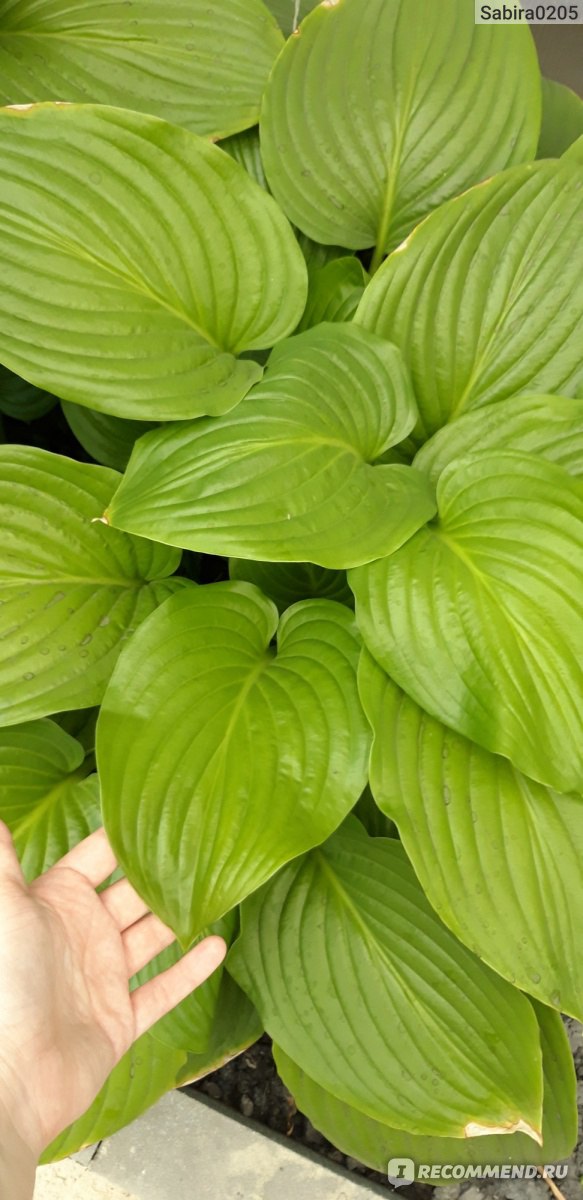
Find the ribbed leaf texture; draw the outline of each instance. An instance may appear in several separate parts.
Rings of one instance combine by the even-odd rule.
[[[71,708],[99,704],[123,641],[158,604],[176,590],[188,586],[185,580],[166,578],[179,566],[180,554],[163,546],[107,529],[98,520],[120,477],[106,468],[86,465],[40,449],[8,445],[0,447],[0,502],[4,532],[0,544],[0,725],[11,725]]]
[[[171,599],[139,632],[112,679],[99,716],[97,744],[105,825],[118,860],[134,885],[185,944],[274,874],[285,862],[328,837],[350,811],[365,786],[370,736],[357,694],[356,671],[360,645],[351,611],[330,601],[308,601],[290,608],[279,623],[275,606],[249,583],[224,583],[191,590]],[[270,644],[277,629],[277,654]]]
[[[429,713],[489,750],[508,757],[515,766],[533,778],[560,791],[583,790],[583,750],[580,737],[580,715],[583,702],[583,607],[580,584],[583,572],[583,496],[580,483],[560,467],[534,455],[508,451],[480,453],[456,461],[443,471],[437,485],[439,517],[393,555],[349,573],[349,581],[356,597],[357,620],[367,646],[389,675]]]
[[[270,561],[311,561],[322,567],[338,569],[366,562],[398,547],[435,513],[434,491],[421,473],[404,466],[372,465],[386,448],[403,439],[415,424],[416,409],[409,381],[398,351],[391,344],[350,325],[325,324],[276,346],[263,380],[230,417],[175,425],[149,434],[138,442],[118,491],[107,509],[106,519],[116,527],[193,550]]]
[[[399,690],[365,651],[359,675],[361,697],[375,735],[371,763],[371,786],[380,809],[396,823],[402,840],[427,897],[448,927],[470,948],[510,982],[547,1004],[583,1020],[583,967],[577,950],[583,919],[583,796],[559,794],[529,779],[502,757],[488,752],[439,723]]]
[[[222,136],[253,125],[257,121],[263,89],[283,41],[274,21],[261,0],[199,0],[140,0],[132,4],[119,0],[5,0],[0,17],[0,104],[46,101],[93,102],[151,113],[203,135]]]
[[[542,1069],[537,1022],[528,1001],[465,948],[443,925],[428,904],[399,841],[369,837],[353,818],[320,848],[288,865],[268,884],[248,899],[242,907],[242,932],[227,960],[229,970],[255,1003],[273,1040],[321,1086],[368,1116],[411,1132],[460,1138],[480,1132],[507,1133],[522,1130],[540,1139],[542,1096]]]
[[[286,219],[271,198],[231,158],[200,137],[150,116],[107,107],[48,104],[0,111],[0,252],[3,263],[3,285],[0,297],[0,358],[8,367],[60,397],[119,417],[164,420],[221,413],[235,406],[262,373],[257,363],[234,357],[244,350],[269,347],[296,327],[305,306],[307,282],[304,259]]]

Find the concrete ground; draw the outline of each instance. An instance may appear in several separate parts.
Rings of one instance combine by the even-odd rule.
[[[34,1200],[364,1200],[387,1195],[386,1190],[357,1179],[301,1147],[292,1146],[289,1141],[226,1113],[207,1099],[196,1100],[173,1091],[130,1126],[100,1144],[98,1149],[38,1170]]]
[[[61,1163],[39,1169],[37,1173],[37,1182],[33,1200],[138,1200],[138,1198],[110,1183],[104,1178],[93,1174],[85,1167],[68,1159]]]

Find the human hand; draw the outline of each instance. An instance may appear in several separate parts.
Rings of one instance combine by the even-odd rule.
[[[121,880],[98,894],[95,889],[116,868],[115,858],[102,828],[91,835],[30,885],[25,883],[8,828],[0,821],[0,1160],[3,1126],[5,1143],[13,1133],[35,1160],[54,1137],[87,1109],[110,1072],[136,1038],[204,981],[222,962],[227,949],[222,937],[207,937],[164,973],[129,994],[128,979],[175,939],[173,932],[152,914],[127,880]]]

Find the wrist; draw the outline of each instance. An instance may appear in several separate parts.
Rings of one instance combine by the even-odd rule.
[[[36,1150],[25,1140],[10,1113],[10,1099],[0,1098],[0,1195],[10,1196],[12,1200],[32,1200],[38,1154]]]

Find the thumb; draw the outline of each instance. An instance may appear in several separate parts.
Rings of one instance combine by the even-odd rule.
[[[0,820],[0,884],[9,881],[16,882],[22,885],[25,881],[14,845],[11,833],[6,824]]]

